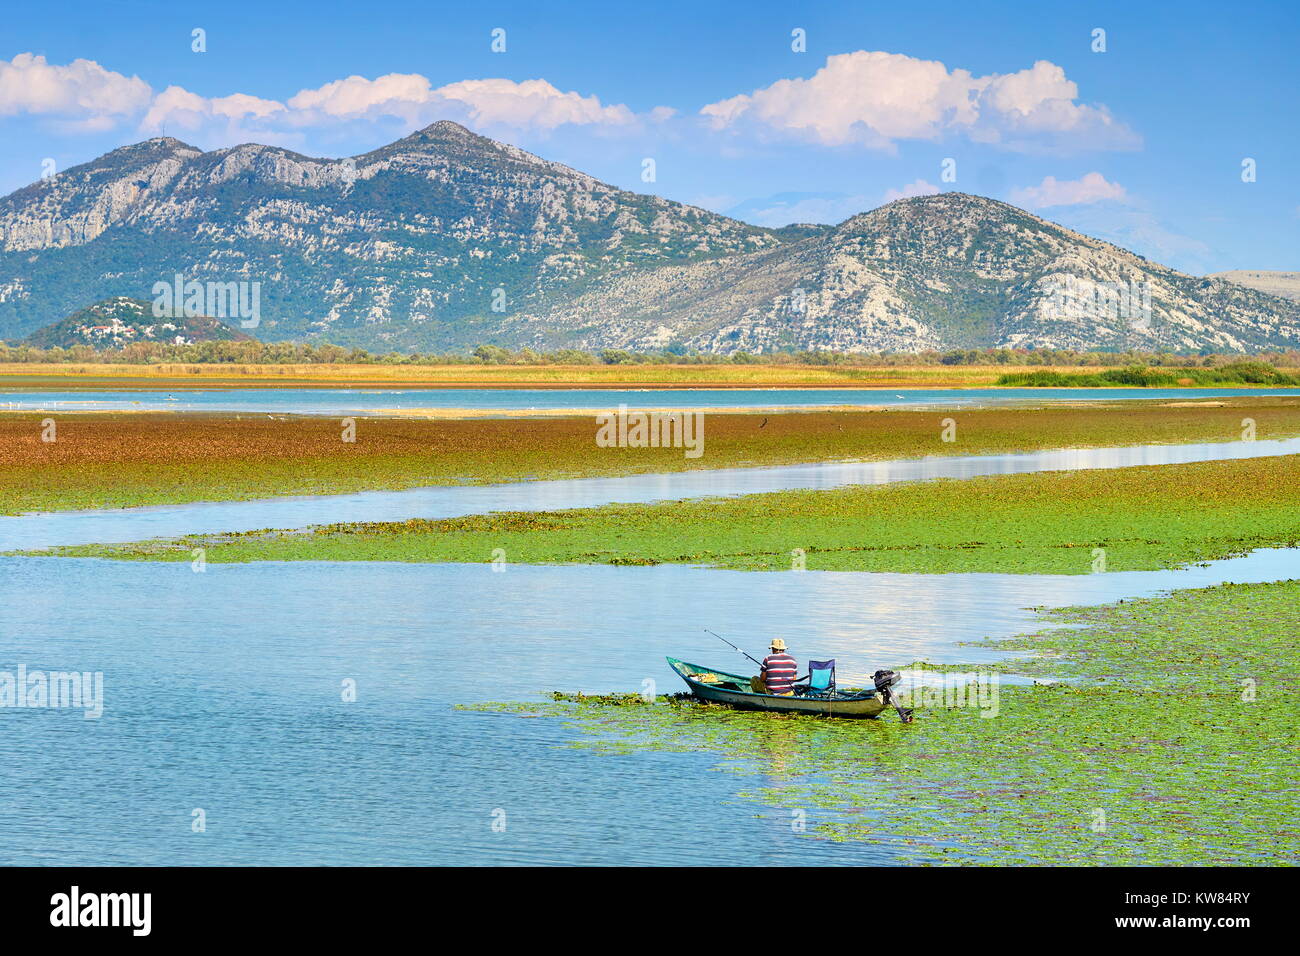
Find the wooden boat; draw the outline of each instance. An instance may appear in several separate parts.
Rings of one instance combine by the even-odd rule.
[[[670,657],[666,659],[676,673],[683,678],[693,695],[700,700],[746,709],[788,713],[798,713],[848,718],[876,718],[887,705],[874,689],[842,692],[826,695],[781,696],[753,693],[750,677],[732,674],[681,661]]]

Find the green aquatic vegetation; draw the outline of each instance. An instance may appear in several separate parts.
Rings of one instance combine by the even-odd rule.
[[[962,408],[956,443],[941,441],[939,410],[821,409],[787,413],[733,414],[709,411],[704,457],[687,459],[680,448],[607,448],[596,445],[593,414],[556,418],[360,418],[352,441],[341,441],[340,418],[212,414],[59,412],[57,442],[41,441],[45,411],[0,412],[0,514],[354,492],[366,490],[653,473],[840,460],[875,460],[1057,448],[1236,440],[1241,434],[1243,416],[1254,420],[1260,437],[1279,438],[1300,434],[1300,399],[1244,397],[1206,402],[1129,402],[1031,407]],[[645,395],[646,408],[657,404],[652,394]]]
[[[1261,585],[1228,585],[1101,607],[1044,612],[1045,623],[1068,625],[994,643],[998,648],[1032,655],[999,664],[1004,671],[1071,676],[1072,682],[1000,687],[996,717],[968,707],[922,707],[914,724],[749,713],[661,698],[654,707],[632,694],[639,704],[609,707],[596,696],[562,695],[546,704],[546,715],[568,720],[579,735],[572,745],[626,758],[650,750],[714,755],[719,770],[739,776],[742,797],[766,809],[778,833],[796,814],[807,818],[806,830],[789,827],[789,838],[859,842],[922,864],[1221,865],[1293,865],[1300,848],[1300,710],[1295,704],[1299,672],[1300,580]]]
[[[1077,472],[1058,472],[779,493],[535,513],[497,513],[457,519],[324,525],[298,532],[264,531],[116,545],[94,545],[55,549],[50,554],[142,560],[190,561],[193,549],[204,548],[209,563],[272,560],[485,562],[504,552],[506,562],[638,565],[682,563],[748,570],[789,570],[800,559],[809,570],[852,571],[1053,573],[1160,569],[1221,558],[1259,548],[1300,543],[1300,506],[1293,490],[1300,475],[1300,455]]]
[[[648,706],[651,702],[642,695],[629,693],[616,693],[600,695],[589,695],[581,693],[570,693],[559,691],[553,691],[550,695],[552,700],[563,702],[583,704],[593,704],[606,707],[631,707]]]

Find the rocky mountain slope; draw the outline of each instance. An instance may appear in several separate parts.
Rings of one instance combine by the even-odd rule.
[[[1193,277],[1159,265],[1113,245],[1071,231],[1004,203],[957,192],[897,201],[852,218],[828,232],[775,248],[723,260],[660,268],[647,274],[615,276],[563,307],[511,319],[505,327],[510,336],[536,342],[585,346],[661,347],[671,342],[711,351],[799,348],[906,350],[978,346],[1245,351],[1300,344],[1300,306],[1222,279]]]
[[[264,338],[320,337],[381,347],[461,345],[491,338],[501,314],[570,297],[606,271],[749,252],[781,243],[780,235],[696,208],[616,189],[577,171],[471,133],[457,124],[442,121],[381,149],[344,160],[314,159],[275,147],[247,145],[204,153],[174,139],[160,138],[120,149],[0,199],[0,337],[12,339],[110,294],[148,297],[154,284],[180,274],[188,282],[259,282],[262,320],[256,334]]]
[[[123,148],[0,199],[0,337],[12,340],[107,295],[146,297],[157,282],[259,283],[259,339],[314,338],[378,349],[451,349],[483,344],[764,351],[779,348],[890,350],[985,346],[1022,346],[1240,351],[1300,345],[1300,304],[1218,278],[1185,275],[994,200],[954,193],[900,200],[832,227],[759,228],[693,207],[617,189],[578,172],[443,121],[371,153],[343,160],[314,159],[279,148],[247,145],[205,153],[166,137]]]
[[[41,328],[24,339],[24,344],[45,348],[56,347],[69,348],[76,345],[89,345],[96,348],[117,348],[135,341],[150,341],[173,344],[189,344],[194,342],[244,340],[251,338],[247,334],[214,318],[206,316],[154,317],[152,303],[127,297],[114,297],[95,304],[51,325]]]

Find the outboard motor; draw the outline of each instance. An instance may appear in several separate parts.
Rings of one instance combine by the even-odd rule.
[[[877,670],[873,676],[875,684],[876,690],[882,694],[886,693],[888,689],[898,684],[902,680],[900,672],[892,670]]]
[[[900,705],[892,689],[902,680],[902,675],[895,670],[876,670],[873,677],[876,689],[885,704],[893,707],[897,710],[901,722],[910,724],[913,720],[913,710]]]

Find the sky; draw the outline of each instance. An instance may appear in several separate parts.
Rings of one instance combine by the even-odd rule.
[[[207,150],[251,141],[281,145],[312,156],[343,157],[376,148],[439,119],[451,119],[619,186],[701,206],[762,225],[840,221],[893,199],[954,189],[1000,199],[1193,274],[1236,269],[1300,270],[1300,4],[1278,0],[1250,3],[882,3],[848,2],[461,3],[398,0],[184,3],[143,0],[72,0],[56,5],[7,3],[0,18],[0,195],[134,141],[166,134]]]

